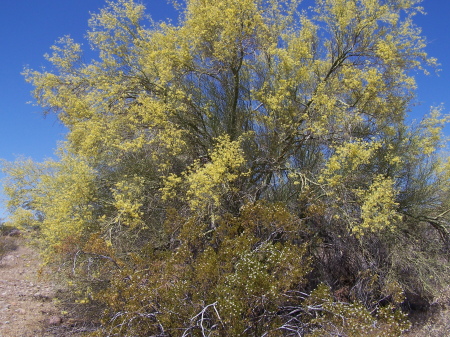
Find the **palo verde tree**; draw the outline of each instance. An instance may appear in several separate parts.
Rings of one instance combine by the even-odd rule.
[[[49,70],[25,70],[26,79],[35,86],[34,97],[47,113],[56,113],[69,132],[59,151],[59,160],[38,164],[23,160],[3,165],[9,180],[5,185],[14,222],[36,226],[47,261],[59,266],[79,297],[78,302],[98,305],[105,315],[98,336],[276,336],[331,335],[360,336],[399,335],[408,325],[399,309],[411,293],[426,301],[448,279],[449,163],[438,154],[444,143],[441,132],[447,118],[435,107],[423,121],[409,128],[404,121],[414,102],[414,71],[425,71],[436,62],[425,53],[425,41],[412,19],[421,9],[418,0],[316,0],[315,6],[303,8],[298,0],[187,0],[176,4],[180,14],[178,23],[154,22],[145,12],[144,6],[131,0],[112,1],[90,19],[89,44],[99,55],[87,63],[83,58],[81,45],[64,36],[46,57],[53,67]]]

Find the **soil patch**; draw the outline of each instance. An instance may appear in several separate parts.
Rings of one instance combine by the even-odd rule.
[[[26,244],[24,239],[16,238],[17,248],[5,254],[0,261],[0,337],[31,337],[64,336],[81,336],[83,330],[80,323],[67,315],[57,300],[58,287],[44,274],[39,275],[41,261],[36,250]]]

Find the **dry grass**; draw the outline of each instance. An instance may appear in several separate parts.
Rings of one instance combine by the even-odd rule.
[[[12,251],[16,250],[18,246],[17,247],[16,239],[12,237],[6,236],[0,236],[0,260],[7,254]]]
[[[412,315],[413,327],[410,332],[403,334],[408,337],[446,337],[450,336],[450,285],[448,288],[443,290],[440,296],[434,301],[426,312],[420,312]]]

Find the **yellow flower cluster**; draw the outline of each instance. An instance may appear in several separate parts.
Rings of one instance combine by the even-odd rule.
[[[162,189],[163,195],[163,199],[167,199],[176,195],[175,189],[180,185],[184,183],[186,187],[186,194],[191,210],[196,211],[209,210],[220,205],[222,196],[228,192],[232,192],[232,182],[238,178],[244,172],[240,171],[246,161],[239,140],[232,142],[227,134],[216,139],[216,145],[213,150],[209,152],[210,161],[203,165],[198,159],[181,177],[173,174],[168,175],[165,179],[165,183]]]
[[[359,165],[368,164],[373,156],[376,150],[381,147],[381,143],[377,142],[368,142],[357,140],[352,142],[348,142],[336,148],[334,153],[328,161],[318,180],[321,183],[334,187],[343,183],[343,177],[346,176],[351,175],[352,171],[358,170]]]
[[[114,205],[117,211],[117,216],[116,221],[120,221],[125,224],[133,227],[140,223],[140,219],[142,215],[141,208],[143,204],[143,189],[145,181],[142,177],[135,176],[131,177],[124,176],[129,179],[120,181],[115,184],[115,188],[113,189]]]
[[[400,221],[402,217],[396,210],[398,206],[398,202],[395,202],[396,192],[394,188],[394,183],[393,179],[384,177],[383,175],[376,175],[373,182],[367,190],[360,190],[356,193],[360,196],[362,202],[361,211],[362,223],[353,223],[352,230],[357,236],[363,235],[366,232],[377,232],[388,228],[392,230],[395,229],[395,222]]]

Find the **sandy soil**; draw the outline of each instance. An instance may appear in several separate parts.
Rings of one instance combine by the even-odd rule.
[[[48,282],[38,279],[37,272],[39,265],[38,255],[31,249],[21,244],[18,249],[7,254],[0,262],[0,337],[19,336],[37,336],[42,335],[43,327],[50,322],[50,318],[56,322],[56,316],[60,319],[58,310],[52,300],[54,296],[54,285]]]
[[[57,288],[44,273],[39,276],[40,263],[39,256],[34,249],[26,245],[22,239],[18,239],[18,248],[4,256],[0,261],[0,337],[31,337],[64,336],[81,336],[81,330],[77,321],[67,316],[57,302],[56,298]]]

